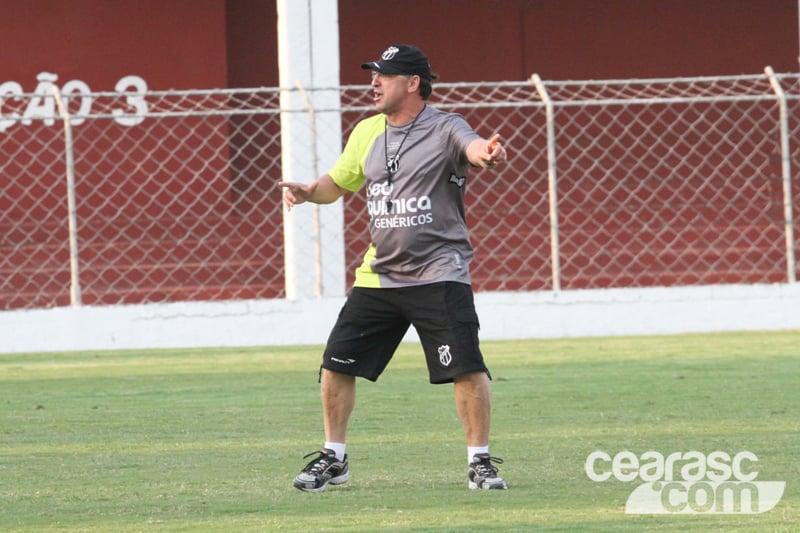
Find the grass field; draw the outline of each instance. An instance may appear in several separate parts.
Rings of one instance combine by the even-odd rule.
[[[483,347],[494,376],[494,414],[492,452],[505,460],[500,472],[509,481],[510,491],[469,491],[466,486],[464,441],[452,398],[452,386],[429,386],[419,347],[405,344],[379,383],[359,382],[358,402],[352,418],[348,444],[352,473],[351,482],[316,495],[293,490],[291,481],[305,462],[301,456],[320,447],[323,438],[316,378],[320,347],[0,355],[0,531],[222,531],[697,531],[798,531],[800,527],[800,331],[651,337],[485,342]],[[643,452],[750,451],[758,455],[758,481],[786,481],[783,499],[771,512],[751,515],[625,515],[624,504],[638,482],[592,482],[583,471],[586,458],[594,450]]]

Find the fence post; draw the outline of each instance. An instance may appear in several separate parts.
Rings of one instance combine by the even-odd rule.
[[[332,167],[341,150],[341,121],[338,60],[337,13],[335,0],[314,1],[312,18],[311,3],[279,0],[277,4],[280,83],[281,87],[281,143],[283,180],[288,181],[310,182]],[[320,209],[315,205],[302,206],[289,212],[284,209],[284,252],[286,298],[292,300],[345,295],[344,215],[342,202]]]
[[[82,304],[77,231],[77,216],[75,190],[74,159],[72,129],[69,114],[61,99],[60,90],[56,85],[52,85],[52,90],[59,114],[64,123],[67,192],[70,269],[71,282],[70,287],[70,306],[79,308]]]
[[[314,270],[315,271],[314,292],[315,296],[319,298],[323,295],[324,291],[323,278],[322,280],[323,264],[321,246],[321,226],[319,205],[315,204],[311,206],[313,215]],[[308,114],[312,160],[311,166],[312,170],[311,176],[316,177],[320,175],[319,166],[319,149],[316,122],[317,120],[315,110],[301,82],[299,80],[296,85]]]
[[[558,219],[557,177],[555,143],[555,133],[554,106],[541,79],[538,74],[533,74],[531,80],[534,84],[540,97],[545,104],[546,116],[547,149],[548,177],[549,216],[550,222],[551,256],[552,282],[554,291],[559,291],[561,287],[560,262],[559,228]]]
[[[796,283],[796,267],[793,225],[792,193],[789,136],[788,113],[788,108],[785,94],[775,73],[771,66],[766,66],[765,72],[776,95],[779,103],[780,122],[781,167],[783,190],[783,204],[786,259],[787,279],[788,283]]]

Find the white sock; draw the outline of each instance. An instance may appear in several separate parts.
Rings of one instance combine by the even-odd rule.
[[[468,464],[473,462],[475,455],[482,454],[489,454],[489,449],[488,445],[486,446],[480,446],[476,447],[468,446],[467,450],[468,456]]]
[[[344,460],[345,457],[346,443],[330,442],[325,441],[324,448],[333,450],[338,460]]]

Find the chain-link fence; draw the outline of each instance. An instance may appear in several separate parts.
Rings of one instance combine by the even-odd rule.
[[[796,178],[800,132],[800,80],[797,75],[773,75],[769,69],[765,75],[708,78],[569,82],[541,81],[436,85],[431,104],[460,113],[484,136],[500,132],[512,161],[494,171],[473,171],[467,185],[467,213],[477,254],[471,270],[476,291],[517,291],[795,281],[800,187]],[[374,112],[366,86],[338,87],[339,105],[329,109],[313,108],[318,89],[286,89],[303,93],[306,110],[282,110],[280,89],[118,93],[89,93],[40,85],[35,94],[24,94],[3,83],[0,96],[0,309],[196,300],[279,298],[286,296],[284,215],[278,183],[287,162],[286,115],[303,115],[312,133],[311,142],[293,143],[292,157],[316,158],[320,146],[338,149],[357,121]],[[345,197],[343,216],[336,229],[317,216],[299,228],[316,247],[297,264],[318,271],[330,248],[344,247],[344,254],[330,256],[344,265],[333,292],[344,293],[368,243],[365,198],[357,194]],[[334,112],[339,130],[315,126],[316,115]],[[340,235],[344,245],[326,241],[326,235]],[[317,161],[323,173],[331,161]]]

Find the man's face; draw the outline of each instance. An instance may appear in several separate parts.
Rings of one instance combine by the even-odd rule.
[[[373,71],[372,76],[373,99],[377,111],[389,115],[396,112],[400,109],[402,103],[407,96],[413,92],[412,88],[414,80],[414,76],[400,75],[393,75],[383,74]]]

